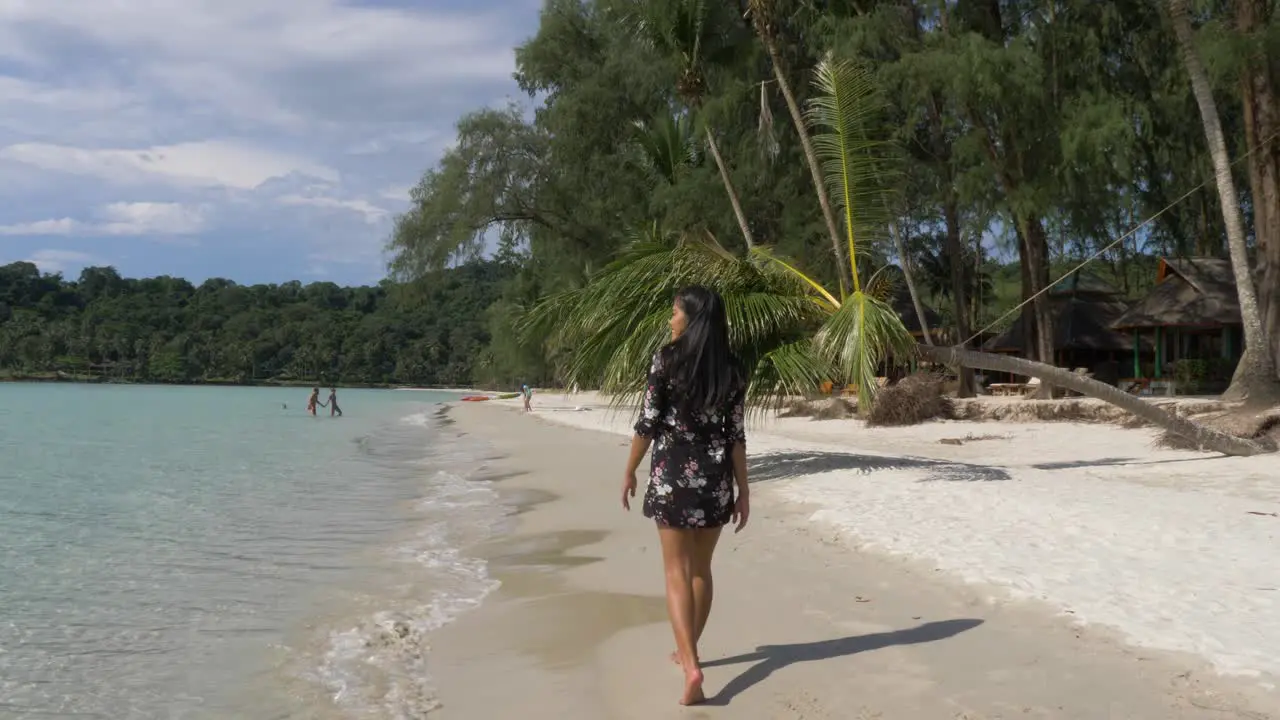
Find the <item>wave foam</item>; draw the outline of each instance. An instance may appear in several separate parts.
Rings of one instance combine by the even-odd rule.
[[[335,704],[355,718],[423,718],[440,707],[428,669],[430,634],[481,603],[500,583],[489,576],[485,560],[467,555],[464,548],[492,536],[509,513],[497,500],[498,495],[488,483],[467,478],[479,467],[479,448],[441,442],[432,456],[406,465],[438,468],[426,475],[424,496],[414,505],[424,522],[418,531],[389,550],[390,561],[415,571],[402,574],[408,579],[396,607],[376,611],[346,629],[331,631],[316,677],[329,691]],[[435,424],[429,412],[402,417],[401,424],[429,426]],[[417,604],[407,599],[425,595],[428,599]]]

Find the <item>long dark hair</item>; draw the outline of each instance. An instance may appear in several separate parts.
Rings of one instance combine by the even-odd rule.
[[[675,302],[687,317],[687,324],[681,336],[667,345],[662,352],[676,393],[675,405],[686,412],[714,412],[724,407],[739,388],[741,374],[730,348],[727,319],[723,299],[714,291],[701,286],[689,286],[676,293]]]

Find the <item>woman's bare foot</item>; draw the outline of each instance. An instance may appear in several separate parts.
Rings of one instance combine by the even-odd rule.
[[[706,699],[702,688],[704,677],[701,668],[695,667],[691,669],[685,668],[685,688],[679,703],[684,706],[695,705],[704,702]]]

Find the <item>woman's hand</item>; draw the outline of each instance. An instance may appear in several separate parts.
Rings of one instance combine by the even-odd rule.
[[[637,486],[637,481],[635,471],[632,471],[625,474],[622,489],[622,504],[625,510],[629,511],[630,507],[630,499],[635,497]]]
[[[735,502],[731,518],[731,522],[736,524],[734,531],[736,533],[742,531],[747,524],[749,518],[750,512],[749,492],[744,490],[739,492]]]

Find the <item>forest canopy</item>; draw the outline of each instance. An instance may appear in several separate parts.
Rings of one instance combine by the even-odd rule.
[[[226,279],[209,279],[197,286],[180,278],[123,279],[113,268],[89,267],[73,282],[52,274],[42,274],[30,262],[0,266],[0,372],[13,377],[49,378],[58,377],[173,383],[327,382],[353,384],[468,385],[475,381],[514,381],[492,375],[490,326],[497,293],[516,274],[514,268],[495,261],[477,261],[452,270],[430,273],[411,283],[344,288],[329,282],[242,286]]]

